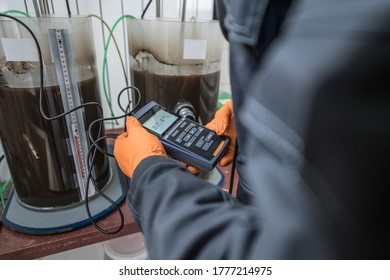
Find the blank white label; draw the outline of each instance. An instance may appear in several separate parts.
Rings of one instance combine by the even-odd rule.
[[[185,39],[184,42],[184,46],[183,59],[202,59],[202,60],[206,58],[207,45],[207,41],[205,40],[201,40]]]
[[[39,61],[38,50],[37,52],[37,47],[33,39],[25,39],[5,38],[1,39],[7,62],[8,61]]]

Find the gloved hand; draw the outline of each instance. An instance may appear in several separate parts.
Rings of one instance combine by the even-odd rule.
[[[119,166],[123,173],[129,177],[132,177],[134,171],[140,162],[147,157],[152,156],[167,156],[167,154],[161,143],[157,137],[146,131],[135,117],[127,117],[126,123],[127,131],[118,136],[114,145],[114,155]]]
[[[218,163],[223,167],[228,165],[233,162],[234,156],[234,152],[236,140],[236,132],[234,119],[233,104],[232,100],[227,101],[215,114],[214,119],[209,122],[206,127],[214,131],[219,135],[224,135],[229,136],[231,140],[227,149],[227,150]],[[184,162],[180,162],[185,166],[186,166],[188,170],[194,174],[200,173],[201,171],[195,167],[189,165]]]
[[[236,132],[234,118],[233,106],[233,102],[234,101],[230,100],[224,104],[215,114],[214,119],[209,122],[206,126],[208,128],[215,131],[219,135],[224,135],[229,136],[231,140],[229,144],[228,148],[226,152],[222,157],[218,163],[222,166],[226,166],[233,162],[234,156],[234,152],[236,140]]]

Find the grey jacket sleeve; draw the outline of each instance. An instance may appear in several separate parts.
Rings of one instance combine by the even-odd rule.
[[[261,219],[257,214],[255,209],[241,204],[231,197],[226,191],[195,176],[186,170],[181,164],[176,161],[160,157],[151,157],[142,161],[135,171],[128,196],[127,202],[137,223],[144,233],[149,254],[152,259],[240,259],[255,258],[254,248],[252,242],[255,236],[260,234],[261,224]]]

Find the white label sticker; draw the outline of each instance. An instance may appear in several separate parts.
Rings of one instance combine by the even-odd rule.
[[[38,50],[37,52],[37,47],[33,39],[25,39],[5,38],[1,39],[4,51],[7,61],[39,61]]]
[[[183,59],[205,59],[206,57],[207,46],[207,42],[206,40],[202,40],[184,39],[184,44]]]

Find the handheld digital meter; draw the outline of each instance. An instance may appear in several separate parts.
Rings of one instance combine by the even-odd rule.
[[[185,162],[204,171],[209,171],[215,167],[221,157],[225,152],[230,141],[230,137],[217,135],[217,133],[194,121],[173,114],[169,112],[164,108],[155,102],[151,101],[135,113],[133,116],[138,119],[143,126],[151,133],[158,137],[169,155],[174,158]]]

